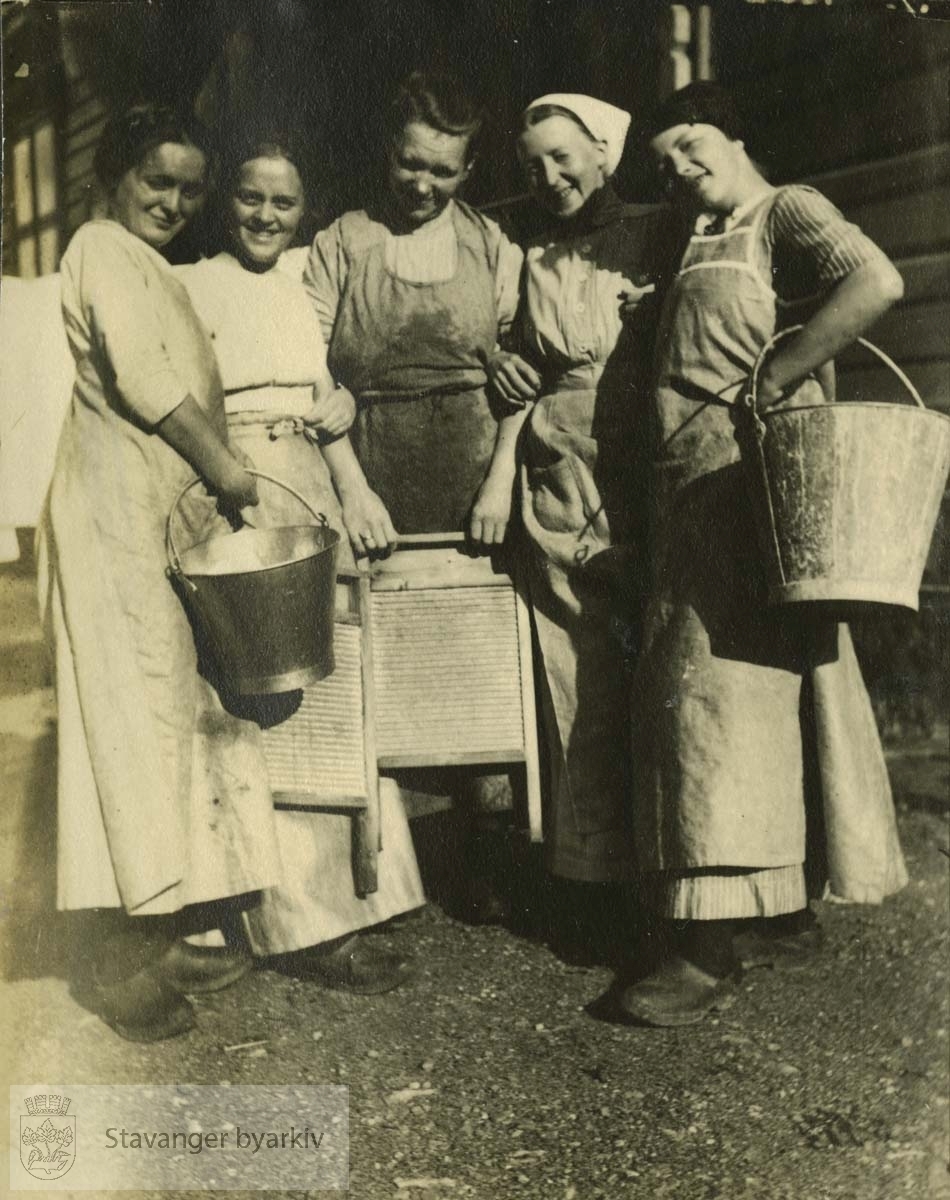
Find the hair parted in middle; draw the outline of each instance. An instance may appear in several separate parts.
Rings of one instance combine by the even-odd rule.
[[[312,171],[311,156],[300,137],[291,130],[269,125],[252,124],[233,127],[223,132],[216,147],[216,173],[219,189],[224,193],[230,192],[236,185],[242,165],[257,158],[284,158],[296,168],[306,195],[310,196]]]
[[[574,124],[592,141],[598,141],[578,115],[569,109],[558,104],[537,104],[526,109],[522,115],[520,132],[524,133],[527,129],[537,125],[546,120],[555,117],[563,117],[569,120]]]

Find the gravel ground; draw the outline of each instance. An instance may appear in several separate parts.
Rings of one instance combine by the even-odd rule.
[[[343,1083],[350,1088],[350,1194],[357,1200],[522,1200],[589,1200],[596,1197],[701,1200],[877,1200],[948,1198],[948,941],[947,762],[943,747],[913,747],[893,761],[912,883],[880,909],[820,906],[827,947],[804,972],[747,972],[735,1008],[690,1030],[656,1031],[612,1025],[593,1004],[613,977],[607,964],[576,965],[552,949],[541,922],[521,916],[517,929],[466,926],[434,904],[374,936],[416,958],[415,980],[389,996],[356,999],[261,969],[230,990],[198,1000],[200,1027],[186,1038],[152,1047],[127,1044],[73,1002],[66,978],[83,945],[81,923],[52,915],[51,701],[32,623],[30,586],[10,571],[0,574],[0,603],[7,615],[0,672],[0,766],[5,803],[0,812],[1,877],[13,883],[0,896],[0,928],[7,966],[0,1001],[11,1081],[58,1079],[76,1083]],[[528,851],[515,855],[522,907],[537,899],[536,865]],[[438,859],[445,817],[416,821],[427,857]]]

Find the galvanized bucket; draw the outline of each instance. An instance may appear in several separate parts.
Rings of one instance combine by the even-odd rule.
[[[213,537],[179,554],[172,530],[173,517],[186,493],[202,481],[194,479],[183,488],[173,504],[166,523],[166,549],[171,572],[178,580],[198,623],[210,643],[226,686],[238,694],[271,694],[301,688],[326,677],[334,670],[333,632],[338,534],[328,526],[325,515],[316,512],[294,488],[271,476],[252,469],[251,474],[282,487],[302,503],[318,524],[261,529],[246,525],[234,533]]]
[[[845,402],[759,410],[756,385],[763,361],[777,342],[802,327],[786,329],[767,344],[755,364],[744,406],[751,417],[752,432],[740,421],[737,431],[752,490],[753,504],[765,558],[771,604],[808,601],[867,602],[919,609],[918,593],[950,466],[950,418],[926,408],[910,380],[885,353],[864,339],[856,339],[895,372],[915,402],[913,407],[884,402]]]

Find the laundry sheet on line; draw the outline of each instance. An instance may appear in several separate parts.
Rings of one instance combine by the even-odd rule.
[[[56,273],[29,280],[7,275],[0,280],[0,563],[17,559],[16,527],[36,527],[51,477],[59,435],[71,396],[75,369],[62,322],[60,274]],[[300,280],[308,252],[307,246],[286,252],[279,261],[280,270]]]
[[[15,527],[33,527],[37,525],[52,473],[58,439],[71,394],[74,376],[74,363],[68,347],[60,308],[60,277],[58,273],[28,281],[13,276],[0,279],[0,562],[17,558]]]

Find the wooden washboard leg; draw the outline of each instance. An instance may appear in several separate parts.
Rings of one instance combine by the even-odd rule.
[[[378,853],[381,848],[381,823],[379,785],[375,735],[375,703],[370,602],[369,574],[362,570],[358,580],[363,710],[363,739],[367,796],[365,809],[356,811],[353,816],[353,853],[355,890],[361,898],[378,890]]]
[[[527,803],[530,838],[532,842],[543,842],[538,733],[533,664],[531,619],[530,608],[518,575],[514,573],[514,580],[520,672]]]

